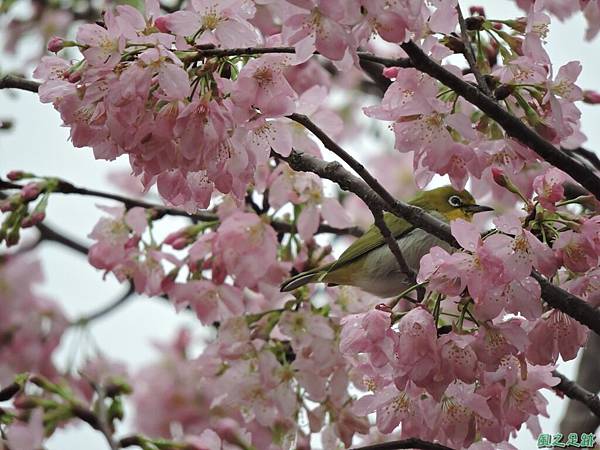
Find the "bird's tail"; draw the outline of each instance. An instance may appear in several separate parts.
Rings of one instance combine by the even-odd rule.
[[[320,267],[307,271],[298,274],[286,280],[281,284],[280,289],[281,292],[287,292],[292,291],[298,288],[307,284],[323,281],[323,277],[327,274],[327,270],[330,265]]]

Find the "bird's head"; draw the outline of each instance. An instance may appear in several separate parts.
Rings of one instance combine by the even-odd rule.
[[[436,212],[444,216],[448,222],[457,219],[471,220],[474,213],[493,210],[493,208],[477,204],[471,194],[467,190],[458,191],[451,186],[446,186],[421,192],[409,203],[427,210]]]

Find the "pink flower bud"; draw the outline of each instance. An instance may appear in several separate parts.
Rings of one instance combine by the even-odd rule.
[[[168,33],[170,31],[167,24],[167,20],[166,16],[160,16],[162,17],[158,17],[155,21],[155,25],[158,30],[164,33]]]
[[[583,95],[583,99],[584,103],[593,104],[600,104],[600,93],[590,90],[584,90]]]
[[[384,303],[380,303],[375,306],[375,309],[381,311],[388,313],[392,313],[392,309],[386,304]]]
[[[31,201],[38,197],[42,190],[40,184],[36,182],[32,182],[25,185],[21,190],[20,194],[22,199],[26,201]]]
[[[61,38],[56,36],[51,38],[47,45],[47,47],[48,51],[56,53],[63,49],[64,47],[64,40]]]
[[[13,210],[14,208],[12,204],[13,203],[8,200],[4,200],[0,201],[0,212],[4,212],[2,213],[8,212]]]
[[[69,82],[74,83],[78,82],[81,78],[81,73],[80,71],[76,71],[72,73],[69,73],[67,77],[66,77]]]
[[[471,6],[469,9],[469,13],[472,15],[477,14],[481,16],[485,16],[484,6]]]
[[[20,237],[19,228],[13,228],[8,234],[5,241],[8,248],[9,247],[16,245],[19,241]]]
[[[43,221],[45,218],[45,212],[34,212],[34,213],[28,216],[23,220],[21,224],[22,228],[27,228],[32,227]]]
[[[396,78],[399,72],[399,68],[397,67],[385,67],[382,72],[383,76],[389,79],[393,79]]]
[[[506,182],[508,181],[502,169],[497,167],[492,167],[491,171],[494,181],[499,185],[503,187],[506,187],[508,183]]]
[[[186,235],[185,233],[185,229],[181,229],[169,234],[166,238],[165,238],[163,243],[171,246],[175,249],[175,245],[181,241],[181,239],[185,239]],[[176,249],[180,249],[182,248],[178,248]]]
[[[26,173],[20,170],[12,170],[6,175],[9,180],[13,181],[17,181],[21,179],[22,179],[25,174]]]

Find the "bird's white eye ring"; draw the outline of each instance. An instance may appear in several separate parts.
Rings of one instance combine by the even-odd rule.
[[[451,206],[455,207],[459,207],[462,206],[462,200],[459,196],[455,195],[453,195],[448,198],[448,202]]]

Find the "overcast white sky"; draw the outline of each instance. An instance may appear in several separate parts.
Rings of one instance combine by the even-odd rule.
[[[59,116],[51,106],[39,103],[36,96],[27,92],[11,93],[0,91],[0,116],[14,118],[16,123],[13,131],[0,133],[0,175],[12,169],[22,169],[41,175],[57,176],[86,187],[112,191],[117,190],[106,178],[109,170],[128,167],[125,161],[110,163],[95,161],[89,149],[74,149],[67,141],[68,131],[60,126]],[[149,342],[170,338],[178,327],[185,325],[198,329],[199,323],[188,314],[176,314],[165,301],[136,297],[112,314],[94,322],[90,327],[88,344],[79,345],[79,356],[91,353],[95,345],[111,357],[127,361],[131,367],[136,368],[152,360],[157,355]],[[81,256],[56,244],[46,243],[41,246],[38,253],[43,263],[47,281],[43,288],[43,292],[60,301],[70,318],[76,318],[110,302],[122,292],[123,288],[110,276],[103,280],[102,274],[87,264]],[[590,44],[582,41],[585,25],[582,17],[575,17],[563,24],[555,20],[551,27],[548,49],[556,68],[571,60],[580,60],[583,64],[583,71],[578,84],[584,88],[598,88],[600,38]],[[99,213],[94,204],[110,204],[106,201],[70,196],[53,195],[48,210],[48,222],[65,233],[85,243],[90,243],[86,236],[98,219]],[[84,427],[76,429],[72,427],[56,434],[47,446],[49,450],[81,450],[84,443],[86,450],[106,450],[106,445],[100,435]],[[582,105],[583,117],[583,130],[588,136],[587,148],[600,149],[600,109]],[[490,18],[511,18],[521,14],[510,0],[478,2],[461,2],[465,11],[472,4],[484,5]],[[550,402],[549,409],[552,419],[542,421],[543,431],[553,432],[562,413],[564,403],[551,393],[545,393]],[[58,362],[64,365],[72,354],[76,340],[71,333],[64,341]],[[534,448],[535,441],[528,432],[521,432],[514,444],[519,448]],[[573,376],[574,363],[559,367],[567,376]],[[4,71],[13,64],[4,54],[1,67]],[[346,148],[353,150],[352,143],[347,143]]]

